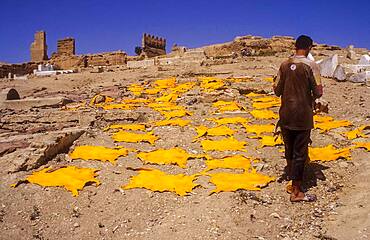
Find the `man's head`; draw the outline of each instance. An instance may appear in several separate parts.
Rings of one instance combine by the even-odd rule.
[[[297,54],[303,55],[307,56],[309,53],[311,49],[313,44],[313,40],[308,36],[304,35],[300,35],[296,40],[295,45]]]

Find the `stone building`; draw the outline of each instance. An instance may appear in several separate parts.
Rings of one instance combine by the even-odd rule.
[[[166,55],[166,39],[155,36],[148,34],[144,33],[142,40],[142,54],[149,58],[152,57],[163,55]]]
[[[40,62],[46,60],[48,60],[47,51],[46,39],[46,35],[45,31],[38,31],[40,32],[36,32],[34,36],[34,40],[31,45],[30,49],[31,57],[31,62]]]
[[[64,39],[58,40],[57,45],[57,54],[60,55],[75,55],[75,39],[69,37]]]

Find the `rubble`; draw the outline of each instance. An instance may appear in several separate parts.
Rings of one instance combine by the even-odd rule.
[[[311,53],[309,53],[307,57],[309,60],[314,61],[315,61],[315,59]]]
[[[365,71],[369,71],[370,69],[370,64],[368,65],[350,64],[342,64],[342,66],[346,68],[349,73],[357,73]]]
[[[318,63],[320,68],[320,72],[321,76],[326,77],[332,78],[334,75],[334,73],[338,65],[338,54],[335,54],[332,56],[317,62]]]
[[[338,59],[338,55],[336,54],[332,56],[325,59],[320,60],[316,62],[320,67],[320,72],[321,76],[335,79],[339,81],[347,81],[358,83],[365,83],[368,79],[370,68],[370,59],[369,55],[363,55],[357,64],[339,64]]]
[[[16,140],[18,141],[2,142],[0,140],[0,157],[4,155],[15,151],[20,148],[25,148],[29,146],[30,144],[30,143],[24,140]]]
[[[19,151],[13,153],[12,157],[8,155],[9,162],[8,169],[2,169],[9,172],[26,171],[32,170],[37,168],[47,163],[51,160],[57,155],[61,153],[67,153],[74,142],[76,140],[85,132],[85,129],[74,128],[72,129],[66,129],[62,131],[52,132],[49,133],[49,136],[45,137],[28,136],[29,138],[33,138],[34,140],[32,144],[29,148],[25,148]],[[33,151],[36,146],[38,148],[36,152]]]
[[[358,83],[365,83],[370,80],[370,71],[363,71],[365,72],[356,73],[350,76],[348,80],[351,82]]]
[[[7,100],[0,102],[0,109],[15,109],[19,110],[23,109],[40,108],[55,108],[63,106],[74,101],[71,100],[63,97],[52,97],[50,98],[27,98],[23,99]]]
[[[176,44],[174,44],[172,48],[170,53],[167,55],[180,55],[184,54],[187,50],[188,49],[184,46],[179,46]]]
[[[351,45],[345,50],[347,50],[347,54],[346,56],[348,59],[355,60],[357,56],[355,50],[354,52],[354,47],[355,46]]]
[[[333,78],[339,81],[345,81],[347,76],[346,75],[344,67],[343,67],[340,65],[338,65],[335,70],[333,74]]]
[[[368,55],[362,55],[358,63],[360,65],[370,65],[370,56]]]

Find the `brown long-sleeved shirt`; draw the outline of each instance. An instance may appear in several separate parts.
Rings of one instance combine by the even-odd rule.
[[[278,74],[274,79],[274,83],[273,86],[275,94],[280,97],[282,101],[279,113],[281,127],[293,130],[308,130],[313,128],[313,107],[314,99],[321,97],[323,93],[319,68],[317,64],[303,56],[293,56],[281,64]]]

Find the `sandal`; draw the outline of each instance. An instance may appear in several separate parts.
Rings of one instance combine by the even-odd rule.
[[[305,194],[305,196],[301,199],[296,200],[292,200],[292,198],[290,198],[290,200],[292,203],[297,202],[313,202],[317,201],[317,199],[316,195],[312,194]]]

